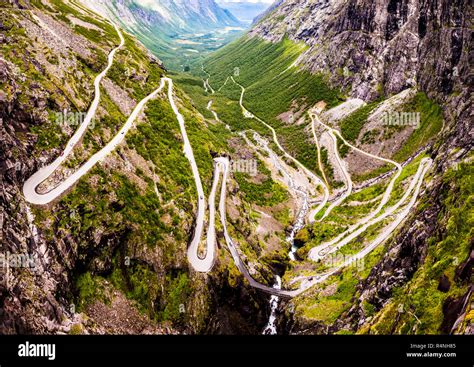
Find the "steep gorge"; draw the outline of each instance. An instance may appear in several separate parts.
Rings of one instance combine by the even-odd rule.
[[[254,129],[271,142],[271,134],[259,122],[263,119],[276,129],[284,147],[318,174],[315,148],[305,113],[324,99],[329,110],[357,98],[368,104],[340,121],[341,132],[353,123],[367,122],[374,109],[409,89],[414,91],[410,104],[428,115],[419,135],[428,135],[421,146],[407,148],[406,172],[411,172],[423,154],[435,162],[414,210],[390,239],[367,260],[367,268],[358,273],[343,269],[334,276],[335,281],[290,300],[280,300],[277,322],[278,333],[303,334],[346,333],[472,333],[472,323],[468,317],[472,290],[472,137],[472,6],[468,1],[402,0],[289,0],[276,3],[242,39],[221,49],[207,59],[191,74],[167,72],[162,62],[127,33],[125,46],[101,86],[102,96],[95,126],[87,132],[69,160],[43,189],[67,176],[116,134],[136,104],[158,86],[165,73],[177,81],[175,93],[179,109],[184,116],[207,196],[212,182],[212,161],[217,156],[258,160],[259,172],[255,177],[235,172],[229,184],[229,225],[253,277],[270,287],[276,274],[295,278],[309,269],[304,260],[313,241],[331,231],[331,224],[310,224],[295,237],[299,245],[295,262],[288,259],[285,239],[297,214],[297,205],[263,155],[256,153],[238,133]],[[92,80],[105,67],[107,55],[119,42],[111,23],[88,10],[78,1],[11,1],[2,4],[0,23],[0,99],[2,190],[2,253],[28,254],[39,260],[36,269],[5,269],[0,287],[0,332],[5,333],[205,333],[260,334],[269,317],[268,295],[252,288],[236,268],[227,249],[222,227],[216,226],[218,259],[210,274],[194,273],[186,258],[186,248],[194,230],[197,197],[176,119],[164,92],[148,104],[122,146],[102,162],[65,195],[46,207],[28,206],[21,194],[21,186],[38,168],[57,158],[76,126],[57,125],[57,111],[85,112],[93,96]],[[323,165],[327,170],[329,183],[340,193],[342,184],[332,168],[328,139],[321,139]],[[241,116],[243,94],[236,80],[247,88],[244,104],[259,117]],[[355,129],[353,144],[372,139],[366,131]],[[349,220],[352,212],[349,205],[339,209]],[[335,138],[335,149],[343,153],[343,144]],[[407,181],[399,181],[395,191],[403,191]],[[319,136],[331,137],[319,126]],[[353,178],[361,186],[371,181]],[[443,121],[438,130],[429,128]]]

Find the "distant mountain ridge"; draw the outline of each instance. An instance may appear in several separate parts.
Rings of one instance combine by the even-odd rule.
[[[237,33],[244,30],[244,24],[237,19],[230,11],[223,9],[213,0],[81,0],[83,4],[103,16],[112,20],[134,35],[149,49],[164,62],[165,66],[172,69],[181,69],[195,58],[199,59],[200,55],[218,48],[230,41],[233,33]],[[204,36],[204,40],[199,38]]]
[[[271,4],[259,1],[257,2],[244,1],[238,2],[226,0],[218,0],[217,3],[219,6],[230,11],[236,18],[243,22],[247,24],[251,24],[255,19],[260,17],[265,14],[267,9]]]
[[[159,26],[156,30],[166,35],[170,35],[174,33],[204,31],[211,29],[220,28],[227,26],[234,27],[242,26],[242,24],[230,11],[223,9],[213,0],[125,0],[105,1],[83,0],[82,2],[99,13],[116,19],[125,26],[138,31],[142,27],[156,28]]]
[[[274,126],[278,126],[287,110],[293,115],[295,98],[311,75],[318,75],[331,85],[341,89],[351,97],[372,103],[415,89],[440,106],[444,121],[431,144],[415,144],[409,154],[412,158],[424,150],[433,160],[433,173],[415,212],[409,215],[396,236],[386,243],[387,252],[366,278],[359,279],[349,306],[324,323],[321,316],[328,307],[318,299],[321,309],[306,308],[311,299],[293,300],[294,309],[308,309],[307,313],[289,312],[288,334],[339,333],[396,334],[473,333],[473,323],[465,317],[471,312],[468,300],[473,298],[471,273],[464,278],[458,276],[466,266],[472,267],[473,242],[467,218],[455,213],[452,201],[460,209],[464,202],[460,194],[471,195],[471,190],[461,189],[454,191],[452,187],[459,187],[466,176],[472,181],[472,73],[469,65],[472,58],[472,2],[444,0],[330,0],[285,0],[274,3],[255,23],[251,30],[238,41],[223,48],[203,62],[217,86],[223,83],[232,67],[239,67],[238,82],[247,88],[246,103],[255,115],[272,117],[263,103],[254,103],[268,91],[272,91],[268,101],[275,100],[278,90],[284,90],[283,82],[288,81],[288,92],[294,85],[293,99],[286,109],[277,111]],[[386,145],[383,136],[369,142],[366,138],[378,130],[360,113],[357,118],[346,120],[351,129],[359,118],[367,132],[357,137],[359,145]],[[276,69],[299,44],[303,50],[294,62],[281,71]],[[410,103],[405,110],[415,110],[426,117],[427,121],[434,121],[436,116],[419,105]],[[448,224],[455,219],[468,230],[455,232]],[[449,280],[449,287],[442,287],[446,274],[453,274]],[[318,91],[312,95],[327,102],[328,98]],[[311,106],[306,92],[303,105]],[[460,263],[449,260],[449,256],[460,258]],[[347,132],[342,124],[336,128]],[[456,255],[447,255],[449,251],[457,251]],[[432,259],[426,254],[436,254]],[[253,63],[258,60],[259,69]]]

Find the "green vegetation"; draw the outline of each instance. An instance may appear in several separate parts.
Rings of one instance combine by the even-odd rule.
[[[270,172],[260,160],[259,162],[258,167],[259,174],[265,176],[261,182],[253,182],[248,174],[239,172],[234,172],[234,177],[239,185],[239,187],[247,201],[262,206],[273,206],[285,201],[288,197],[287,191],[279,184],[274,181],[270,176]]]
[[[145,107],[145,117],[137,122],[137,127],[129,132],[124,143],[97,165],[63,196],[50,206],[32,208],[45,239],[50,243],[64,240],[68,249],[74,252],[74,260],[67,264],[73,273],[75,287],[67,297],[82,312],[95,301],[109,303],[115,289],[124,294],[138,309],[152,320],[165,321],[169,324],[188,325],[180,309],[198,297],[206,301],[207,293],[194,294],[185,256],[187,242],[191,232],[196,194],[189,163],[183,153],[182,139],[178,123],[164,92]],[[38,6],[47,14],[71,29],[72,33],[84,36],[83,48],[91,52],[91,57],[82,58],[71,49],[65,54],[57,52],[49,45],[30,41],[27,30],[20,25],[21,17],[31,18],[31,12],[10,8],[0,14],[0,21],[5,28],[4,34],[13,41],[0,45],[0,51],[8,62],[8,72],[12,71],[14,83],[7,79],[0,87],[8,99],[22,108],[21,113],[32,118],[26,125],[35,126],[19,135],[22,139],[28,133],[38,136],[35,150],[30,154],[52,157],[58,153],[44,152],[56,148],[61,148],[68,138],[56,121],[56,113],[67,107],[68,113],[85,112],[93,97],[92,83],[98,72],[105,68],[107,52],[119,42],[114,28],[88,12],[79,11],[75,2],[52,1],[49,6],[46,2],[32,1],[32,6]],[[124,34],[126,46],[115,55],[113,66],[106,76],[137,102],[158,87],[164,71],[131,36]],[[212,154],[231,151],[226,144],[230,134],[222,124],[207,126],[186,95],[175,86],[176,102],[184,118],[204,186],[208,190],[213,170]],[[74,157],[66,163],[66,167],[77,167],[93,153],[102,147],[125,121],[126,117],[103,88],[95,127],[87,130],[82,143],[74,152]],[[71,17],[96,25],[103,31],[73,25]],[[64,75],[52,72],[56,66],[62,66],[73,62],[77,67],[64,67]],[[195,308],[192,313],[199,318],[205,311]],[[71,334],[81,334],[80,326],[71,328]],[[127,161],[133,165],[129,171],[126,166]],[[12,151],[14,158],[19,152]]]
[[[397,108],[397,110],[416,113],[420,113],[420,125],[409,136],[398,151],[391,158],[402,163],[418,150],[423,147],[441,130],[443,123],[442,109],[439,105],[428,99],[424,93],[420,92],[413,96],[409,101]],[[380,101],[374,101],[358,109],[344,119],[340,123],[340,130],[345,139],[351,142],[356,142],[362,129],[366,123],[369,116],[375,109],[379,105]],[[378,130],[367,131],[361,138],[362,143],[375,144],[381,140],[385,140],[391,137],[395,132],[406,128],[402,126],[385,126],[383,131]],[[343,157],[347,154],[349,149],[338,139],[338,144],[340,152]],[[379,168],[376,173],[381,173]]]
[[[336,135],[337,147],[341,158],[345,158],[349,152],[350,149],[343,141],[338,135]]]
[[[356,296],[356,284],[367,277],[373,267],[380,259],[386,251],[387,244],[378,247],[366,256],[362,261],[342,270],[340,275],[333,276],[321,285],[322,289],[327,288],[314,299],[304,294],[298,303],[298,308],[303,317],[313,320],[317,320],[327,325],[331,325],[352,303],[352,297]],[[309,249],[328,241],[338,235],[354,222],[370,213],[378,204],[379,200],[371,201],[383,193],[387,185],[387,181],[375,184],[351,195],[342,206],[334,208],[330,215],[322,223],[317,223],[311,227],[307,227],[298,234],[297,238],[303,245],[298,251],[298,256],[306,259]],[[334,259],[345,258],[359,251],[379,233],[380,228],[388,224],[387,219],[376,225],[370,226],[364,236],[357,237],[345,246],[334,253]],[[419,156],[404,168],[395,185],[395,189],[388,205],[392,205],[402,197],[404,189],[416,171],[423,156]],[[323,272],[335,265],[320,261],[311,267],[311,274]],[[373,305],[363,302],[363,309],[369,317],[377,314],[376,310]],[[301,274],[292,269],[284,275],[288,279]],[[350,201],[359,202],[351,205]]]
[[[274,213],[273,217],[280,223],[285,227],[289,226],[291,223],[292,218],[290,214],[290,210],[287,208],[283,208],[275,213]]]
[[[77,25],[76,24],[74,28],[77,33],[78,33],[82,35],[91,41],[95,43],[100,43],[100,40],[104,37],[103,33],[95,29],[91,29]]]
[[[326,296],[317,296],[316,299],[310,297],[304,298],[298,306],[298,311],[302,313],[305,318],[320,321],[327,325],[332,325],[337,318],[346,310],[351,306],[351,301],[355,293],[355,288],[358,282],[357,271],[353,268],[348,268],[339,276],[330,277],[331,280],[327,282],[327,286],[333,287],[336,286],[334,294]]]
[[[392,158],[398,161],[403,161],[407,159],[419,149],[425,146],[429,142],[441,131],[443,124],[443,116],[441,107],[432,101],[424,93],[419,92],[406,104],[401,108],[405,111],[420,112],[420,125],[418,129],[415,129],[401,148]]]
[[[37,209],[37,219],[42,222],[45,236],[52,242],[58,234],[71,236],[75,240],[79,273],[76,279],[76,296],[80,310],[95,301],[108,302],[104,283],[108,281],[137,304],[138,309],[152,319],[186,325],[185,311],[193,295],[193,283],[176,253],[184,254],[192,225],[196,192],[188,160],[183,154],[180,128],[164,93],[148,103],[144,120],[126,136],[126,144],[111,156],[112,164],[124,161],[124,156],[142,156],[141,165],[130,171],[107,167],[106,161],[92,170],[53,208]],[[324,75],[312,75],[291,65],[306,47],[285,39],[276,45],[255,39],[240,39],[214,55],[204,63],[211,74],[211,83],[216,91],[230,75],[247,88],[243,105],[275,128],[285,148],[310,169],[317,172],[316,150],[307,131],[308,123],[298,125],[285,123],[279,117],[283,112],[306,110],[322,99],[332,108],[343,99],[339,92],[327,86]],[[372,304],[363,301],[363,311],[376,320],[367,330],[381,333],[394,328],[394,305],[402,304],[419,317],[417,332],[437,332],[442,318],[442,306],[447,297],[460,297],[467,287],[455,281],[455,259],[465,259],[473,233],[472,200],[472,166],[462,165],[459,171],[450,171],[445,178],[446,196],[442,198],[445,209],[439,216],[447,230],[442,236],[430,239],[425,261],[408,285],[394,291],[394,301],[379,313]],[[205,190],[209,190],[213,168],[212,157],[216,154],[233,152],[229,141],[234,135],[224,128],[226,123],[235,131],[254,130],[269,138],[269,130],[255,119],[243,118],[239,103],[241,88],[229,79],[221,91],[211,96],[204,92],[199,70],[194,67],[194,75],[175,73],[177,104],[184,117]],[[326,281],[325,286],[334,286],[332,292],[298,298],[298,310],[304,317],[330,325],[350,307],[357,294],[356,285],[365,278],[387,248],[380,246],[365,258],[365,269],[346,268]],[[129,35],[125,35],[127,45],[117,55],[108,77],[137,101],[156,89],[164,72]],[[52,1],[56,18],[72,26],[65,13],[104,28],[103,32],[75,25],[74,31],[99,45],[90,59],[76,58],[88,84],[106,62],[106,52],[117,40],[113,26],[103,24],[61,1]],[[298,255],[303,255],[311,247],[333,238],[376,206],[378,201],[337,207],[326,220],[301,230],[296,239],[304,245]],[[285,188],[273,180],[270,172],[260,161],[258,177],[237,172],[233,174],[244,200],[243,205],[276,206],[289,198]],[[442,109],[419,92],[403,109],[422,112],[420,128],[412,133],[394,159],[404,160],[441,130]],[[52,92],[46,111],[51,114],[66,101],[77,109],[78,104],[57,80],[51,81],[29,62],[24,61],[12,45],[4,44],[0,47],[17,68]],[[108,95],[104,93],[100,105],[106,112],[99,127],[87,132],[84,142],[88,152],[100,149],[98,138],[105,142],[104,127],[113,135],[126,118]],[[251,225],[258,214],[250,211],[248,217],[237,218],[230,229],[239,241],[241,250],[250,261],[259,256],[266,245],[259,240],[248,241]],[[369,114],[379,105],[377,101],[359,109],[341,122],[342,133],[349,141],[356,142]],[[52,127],[51,118],[49,123],[32,128],[31,132],[38,135],[37,152],[61,146],[67,137]],[[390,205],[403,194],[403,185],[416,170],[421,156],[406,167],[396,183]],[[281,249],[261,257],[259,263],[265,269],[287,263],[286,252]],[[367,201],[381,195],[387,182],[374,185],[350,196],[349,200]],[[286,226],[291,223],[290,210],[285,207],[276,211],[275,218]],[[12,27],[9,31],[21,47],[28,47],[23,30]],[[437,280],[442,276],[447,276],[453,286],[446,294],[437,290]],[[231,287],[242,278],[232,264],[225,268]],[[358,238],[338,253],[351,254],[360,244]],[[206,107],[210,99],[223,124],[214,122],[214,117]],[[410,332],[416,325],[406,316],[400,331]],[[46,50],[50,64],[59,65],[59,58]],[[152,252],[160,261],[147,263],[143,258]],[[375,143],[375,135],[363,135],[366,142]],[[79,85],[74,88],[81,99],[84,86]],[[322,150],[323,162],[328,165],[327,150]],[[340,145],[342,155],[348,154],[347,146]],[[81,333],[80,328],[71,328],[71,334]],[[27,81],[22,89],[28,90],[32,85]],[[1,89],[9,92],[9,86],[2,84]],[[46,7],[42,2],[34,1],[37,6]],[[124,257],[131,258],[131,263],[125,264]],[[368,239],[377,228],[370,228]],[[4,24],[14,24],[7,18]]]
[[[52,7],[43,5],[41,1],[35,1],[35,6],[39,6],[40,8],[47,9],[52,12],[55,17],[69,24],[71,22],[64,20],[69,16],[73,16],[78,19],[96,26],[102,30],[102,32],[92,29],[85,28],[78,25],[74,25],[74,31],[86,37],[95,43],[100,44],[104,42],[119,42],[119,38],[114,28],[110,23],[97,20],[90,11],[85,11],[90,15],[85,15],[84,12],[87,8],[75,1],[67,2],[60,0],[48,0]]]
[[[211,76],[210,83],[217,92],[212,95],[213,107],[222,120],[236,130],[252,129],[268,136],[269,130],[256,120],[243,118],[238,102],[242,90],[227,77],[233,76],[235,80],[246,87],[244,105],[253,113],[261,118],[275,128],[282,144],[288,151],[311,169],[316,169],[317,163],[315,148],[305,130],[307,124],[289,126],[277,117],[284,112],[309,108],[318,101],[325,100],[330,107],[337,105],[341,99],[339,93],[326,85],[324,76],[311,74],[305,71],[300,71],[292,65],[305,48],[303,44],[296,44],[286,39],[277,44],[268,43],[258,39],[242,38],[216,52],[204,63]],[[199,109],[205,115],[209,112],[203,112],[209,98],[205,99],[202,87],[193,77],[181,77],[181,85],[201,107]],[[193,70],[195,75],[204,76],[199,66]],[[227,79],[226,85],[219,90]]]
[[[190,279],[186,273],[181,273],[174,278],[167,277],[169,284],[167,298],[166,296],[167,301],[162,312],[161,317],[164,320],[170,320],[174,322],[184,322],[184,319],[186,311],[185,306],[188,299],[192,291]]]
[[[347,310],[350,308],[359,295],[356,288],[357,284],[361,281],[367,278],[373,268],[380,260],[386,251],[386,246],[379,246],[366,256],[364,259],[345,268],[339,273],[330,277],[323,283],[319,287],[319,291],[315,294],[310,292],[306,293],[295,299],[296,313],[308,319],[319,321],[323,324],[329,326]],[[374,306],[366,302],[362,305],[367,312],[374,312]],[[293,276],[293,269],[285,274],[285,278]],[[341,333],[348,333],[344,329]],[[320,264],[321,270],[323,269]]]
[[[73,324],[70,329],[69,334],[70,335],[81,335],[83,333],[83,329],[81,325],[82,324]]]
[[[104,294],[104,287],[102,278],[93,276],[90,272],[86,272],[78,277],[76,281],[76,288],[78,291],[78,310],[83,311],[85,307],[86,307],[96,301],[108,302],[108,301]]]
[[[234,131],[244,131],[250,129],[256,131],[260,134],[269,136],[269,130],[259,122],[254,119],[250,119],[244,118],[238,101],[240,97],[240,87],[234,84],[230,79],[221,91],[223,93],[218,93],[211,95],[204,92],[202,79],[198,77],[187,74],[180,74],[172,73],[171,75],[177,86],[183,89],[192,100],[193,105],[205,118],[213,120],[214,116],[207,108],[208,100],[213,100],[212,108],[218,115],[220,120],[227,124]],[[212,125],[208,128],[212,129]],[[227,96],[232,96],[232,99]]]
[[[378,105],[380,101],[376,101],[368,104],[364,106],[359,108],[351,114],[345,118],[339,123],[340,127],[340,131],[344,138],[350,142],[355,142],[357,139],[370,114]],[[345,156],[345,152],[341,152],[341,156]]]
[[[456,298],[464,294],[472,280],[461,281],[456,279],[455,271],[459,264],[468,257],[474,232],[473,202],[474,196],[472,181],[474,170],[472,163],[463,163],[457,170],[453,169],[445,174],[441,200],[444,208],[438,215],[440,227],[447,229],[441,235],[430,238],[427,242],[427,254],[422,264],[407,284],[395,290],[393,301],[380,311],[373,323],[363,328],[360,332],[383,333],[391,331],[410,334],[415,333],[429,334],[440,333],[439,329],[444,318],[443,311],[443,304],[449,297]],[[449,281],[450,287],[446,293],[438,289],[439,278],[444,275]],[[426,207],[433,198],[424,198],[421,207]],[[397,318],[392,317],[401,309],[403,311]]]
[[[184,188],[187,192],[185,195],[189,201],[195,192],[194,182],[192,176],[190,175],[189,162],[182,153],[181,143],[178,139],[180,136],[179,126],[175,116],[167,100],[158,99],[149,102],[146,112],[149,122],[150,123],[137,125],[137,130],[126,136],[127,143],[130,148],[134,149],[143,157],[159,167],[156,173],[162,178],[163,183],[158,183],[158,190],[165,193],[164,200],[168,201],[177,196],[180,190],[178,188]]]
[[[122,290],[127,297],[128,298],[137,302],[138,308],[141,312],[145,313],[153,319],[155,316],[155,312],[154,303],[158,293],[158,281],[157,276],[152,267],[135,261],[125,266],[120,266],[116,260],[116,266],[110,278],[115,288]]]
[[[132,98],[138,101],[144,98],[159,87],[161,78],[163,75],[163,69],[156,63],[151,60],[146,53],[146,50],[139,47],[135,39],[128,34],[124,34],[125,42],[125,47],[119,51],[116,55],[117,62],[113,63],[107,75],[114,82],[123,89],[130,92]]]
[[[211,85],[216,86],[222,85],[227,77],[233,75],[235,80],[247,88],[245,101],[250,110],[263,119],[271,123],[278,122],[276,118],[279,114],[290,110],[293,102],[297,102],[301,105],[312,106],[316,101],[324,100],[331,107],[339,103],[338,92],[328,88],[322,75],[313,75],[305,71],[300,71],[291,67],[297,58],[307,47],[302,44],[296,44],[286,39],[276,44],[266,42],[256,38],[243,38],[232,43],[215,53],[205,62],[205,66],[211,75]],[[234,75],[235,68],[238,68],[238,75]]]

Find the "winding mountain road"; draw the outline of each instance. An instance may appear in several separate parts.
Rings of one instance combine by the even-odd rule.
[[[329,134],[333,142],[334,150],[334,154],[337,162],[344,176],[345,183],[346,189],[345,193],[338,198],[338,199],[331,203],[321,218],[318,220],[319,222],[325,219],[335,207],[339,206],[347,197],[351,195],[353,186],[353,181],[352,183],[351,177],[346,168],[344,163],[339,156],[339,152],[337,143],[337,139],[331,128]],[[316,135],[314,119],[310,113],[311,125],[314,138],[317,146],[318,152],[318,161],[321,172],[324,172],[322,166],[320,150],[318,140]],[[314,222],[314,220],[316,213],[310,217]]]
[[[210,74],[205,70],[203,65],[201,65],[202,70],[208,77],[207,79],[203,80],[205,91],[208,92],[210,91],[213,95],[215,92],[209,83]]]
[[[250,274],[247,268],[241,259],[236,246],[228,232],[226,214],[226,204],[227,182],[230,167],[230,163],[228,157],[219,157],[214,159],[216,163],[215,167],[222,167],[223,180],[221,187],[221,195],[219,205],[219,209],[222,227],[223,227],[225,241],[229,249],[234,262],[236,266],[251,286],[255,288],[271,294],[286,297],[293,297],[296,295],[295,291],[283,290],[271,287],[258,282]]]
[[[329,187],[329,184],[327,178],[325,174],[324,167],[322,163],[321,153],[321,149],[318,138],[316,134],[315,127],[314,123],[311,124],[313,137],[317,148],[318,164],[318,166],[324,181],[327,187]]]
[[[381,215],[375,218],[388,201],[395,181],[401,173],[401,166],[396,162],[364,152],[348,143],[337,130],[333,129],[321,122],[316,114],[312,113],[312,127],[315,138],[314,125],[315,120],[329,131],[334,142],[337,160],[344,174],[347,187],[346,193],[327,209],[323,219],[332,208],[340,204],[352,191],[352,181],[338,154],[336,134],[348,146],[364,155],[396,165],[398,171],[391,180],[377,209],[341,235],[329,243],[313,248],[310,252],[310,257],[318,258],[343,246],[362,233],[370,226],[392,215],[408,200],[411,193],[411,201],[396,215],[396,219],[383,229],[377,238],[350,259],[326,273],[304,278],[297,289],[287,290],[262,284],[254,279],[241,259],[237,249],[227,229],[226,210],[226,197],[230,163],[228,157],[218,157],[214,159],[214,173],[212,186],[209,197],[209,213],[205,255],[199,257],[199,248],[203,235],[205,221],[206,201],[199,172],[191,144],[187,135],[185,121],[176,105],[173,94],[173,80],[167,77],[161,78],[159,87],[139,102],[117,134],[101,150],[90,157],[84,164],[57,186],[49,191],[41,194],[37,192],[37,187],[49,177],[68,157],[85,132],[96,113],[100,99],[100,83],[113,64],[115,53],[124,45],[125,41],[119,28],[114,24],[120,39],[120,45],[109,53],[107,66],[94,80],[95,93],[94,98],[84,120],[68,142],[62,154],[50,164],[40,169],[24,183],[23,191],[26,201],[38,205],[44,205],[50,203],[70,188],[93,167],[119,146],[148,101],[157,96],[168,82],[168,100],[177,119],[183,140],[183,152],[190,164],[198,196],[194,233],[187,252],[189,262],[196,271],[206,273],[212,269],[216,256],[216,234],[215,230],[216,198],[220,177],[222,178],[219,206],[219,212],[225,240],[235,264],[251,286],[271,294],[284,297],[295,297],[314,285],[323,281],[355,259],[364,257],[377,246],[388,238],[406,216],[416,202],[424,176],[431,165],[431,160],[426,158],[421,161],[417,172],[413,178],[408,189],[400,200]],[[245,88],[230,77],[233,82],[241,87],[240,106],[245,117],[254,118],[271,130],[274,142],[284,155],[299,167],[312,182],[323,188],[323,200],[313,212],[315,216],[328,202],[329,194],[328,185],[287,152],[279,143],[276,132],[270,125],[247,110],[243,104]],[[207,78],[204,86],[214,93]],[[212,101],[207,105],[210,110]],[[203,71],[210,76],[202,66]],[[215,113],[216,120],[220,120]],[[295,191],[300,190],[294,186]]]
[[[359,221],[331,242],[316,247],[310,250],[309,259],[318,260],[335,251],[348,243],[364,232],[371,226],[378,223],[391,216],[395,216],[395,220],[382,229],[381,233],[360,251],[347,259],[341,264],[334,267],[324,274],[299,277],[300,283],[297,289],[290,290],[278,289],[257,282],[249,273],[245,265],[240,258],[238,251],[228,232],[226,223],[225,196],[226,185],[228,177],[229,163],[228,159],[223,157],[217,158],[221,165],[215,167],[224,167],[219,210],[225,239],[235,263],[239,270],[248,281],[251,286],[271,294],[284,297],[295,297],[315,285],[324,281],[344,267],[364,257],[380,244],[390,237],[399,224],[405,219],[416,202],[425,175],[431,166],[432,162],[429,158],[422,159],[417,171],[404,195],[396,204],[389,208],[381,215],[376,217],[389,200],[396,180],[400,176],[402,168],[397,162],[365,152],[346,141],[338,131],[321,122],[316,113],[311,110],[309,112],[312,122],[313,135],[317,144],[317,137],[315,131],[315,121],[328,130],[334,143],[336,158],[344,175],[346,186],[345,193],[329,206],[321,219],[322,220],[328,215],[333,208],[340,204],[351,194],[353,186],[352,180],[339,155],[337,145],[337,136],[348,146],[362,154],[394,165],[397,170],[386,189],[377,208],[367,216]],[[230,77],[235,84],[239,85],[242,91],[239,102],[243,115],[247,118],[255,118],[272,131],[273,139],[278,148],[310,177],[322,186],[326,194],[323,201],[318,208],[314,215],[327,203],[329,194],[327,186],[318,177],[308,170],[298,161],[286,152],[279,143],[275,130],[269,125],[246,109],[243,103],[245,88]],[[397,214],[398,209],[408,200],[411,193],[411,198],[408,204]],[[216,171],[215,176],[222,172]]]
[[[311,212],[313,217],[325,206],[328,201],[329,197],[329,192],[328,188],[322,180],[312,172],[308,169],[304,165],[291,155],[283,148],[279,142],[275,129],[264,121],[247,110],[243,104],[243,100],[245,92],[245,87],[235,81],[231,75],[231,80],[241,88],[241,93],[239,101],[239,104],[245,117],[248,118],[253,118],[260,122],[269,129],[272,133],[273,140],[274,142],[284,155],[292,161],[305,172],[307,176],[313,180],[315,184],[321,186],[323,190],[323,199],[318,206],[318,207]]]
[[[344,236],[338,241],[331,241],[330,244],[325,244],[312,248],[309,252],[308,256],[312,261],[317,261],[334,252],[356,239],[357,237],[363,233],[371,226],[378,223],[392,215],[402,206],[416,186],[420,177],[424,175],[427,167],[431,166],[431,160],[425,157],[420,163],[419,167],[408,188],[400,200],[391,207],[386,209],[381,215],[364,223],[356,230]]]
[[[206,201],[202,184],[199,172],[191,145],[186,131],[185,122],[175,103],[173,96],[173,81],[169,78],[162,78],[169,83],[168,94],[168,98],[173,111],[178,121],[184,144],[183,151],[191,166],[192,171],[198,195],[198,207],[194,235],[188,248],[187,255],[190,263],[194,269],[199,272],[207,272],[211,270],[213,266],[215,258],[215,244],[214,225],[208,233],[206,244],[206,253],[204,257],[199,257],[199,246],[203,233],[204,223],[205,219]],[[212,215],[209,222],[214,221]],[[214,180],[217,178],[214,175]]]
[[[313,248],[309,251],[309,257],[315,260],[320,258],[319,252],[324,256],[326,248],[331,248],[335,243],[339,243],[342,239],[350,235],[354,231],[371,220],[378,215],[390,198],[395,183],[402,171],[402,166],[398,163],[392,160],[377,156],[362,150],[349,143],[338,130],[332,128],[322,122],[314,111],[309,111],[312,122],[316,121],[331,132],[331,133],[336,135],[349,147],[364,155],[393,165],[396,167],[397,171],[389,183],[379,204],[376,209],[367,216],[361,219],[356,223],[350,226],[347,230],[340,234],[330,241]]]
[[[217,122],[221,122],[217,114],[212,108],[212,106],[213,100],[209,100],[209,101],[206,108],[208,108],[206,109],[212,113],[214,117]]]
[[[49,203],[55,199],[69,188],[83,176],[88,170],[94,166],[96,162],[109,153],[105,151],[100,151],[79,170],[72,175],[68,177],[68,179],[52,190],[44,194],[40,194],[36,191],[39,184],[45,180],[65,161],[76,145],[80,140],[94,117],[100,101],[100,83],[105,76],[112,65],[116,52],[124,46],[125,40],[119,28],[114,23],[114,26],[120,38],[120,44],[109,53],[108,58],[108,63],[106,67],[94,80],[94,98],[89,108],[83,121],[68,142],[63,153],[50,164],[41,168],[24,183],[23,192],[25,199],[32,204],[40,205],[44,205]],[[134,112],[137,111],[137,106]]]
[[[359,252],[348,259],[338,266],[323,274],[305,277],[301,279],[302,281],[298,288],[293,290],[279,289],[262,284],[255,280],[249,273],[247,268],[241,259],[236,246],[228,232],[226,216],[226,188],[230,163],[227,157],[219,157],[215,159],[215,177],[223,173],[223,180],[221,188],[221,194],[219,206],[220,216],[226,242],[236,266],[252,287],[256,288],[271,294],[284,297],[295,297],[317,284],[323,282],[330,276],[357,260],[361,259],[386,240],[406,217],[416,202],[424,176],[431,165],[431,159],[427,158],[421,162],[417,173],[412,180],[410,188],[399,202],[405,202],[414,186],[417,186],[412,195],[411,199],[407,206],[397,215],[395,220],[388,225],[378,236]],[[392,215],[398,206],[385,215],[385,217]]]

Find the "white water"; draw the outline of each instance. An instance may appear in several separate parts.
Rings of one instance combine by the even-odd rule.
[[[279,157],[268,147],[268,143],[265,139],[261,138],[259,134],[254,133],[254,138],[261,148],[263,148],[269,155],[272,159],[274,166],[287,177],[288,183],[289,188],[294,191],[296,195],[302,197],[302,201],[301,208],[297,216],[291,232],[289,236],[287,237],[287,241],[290,245],[290,250],[288,254],[291,260],[296,260],[294,255],[298,248],[294,244],[294,240],[295,236],[305,225],[305,220],[307,213],[309,209],[309,198],[307,193],[302,187],[298,187],[295,182],[293,178],[287,171],[280,162]]]
[[[298,215],[292,230],[290,234],[287,239],[291,246],[291,248],[288,254],[291,260],[295,261],[296,259],[294,254],[298,249],[294,244],[294,239],[296,234],[304,227],[305,223],[305,218],[308,211],[309,210],[308,197],[306,194],[303,198],[303,202],[302,207]]]
[[[264,335],[276,335],[277,333],[276,322],[276,311],[278,307],[279,299],[279,297],[275,295],[271,295],[270,300],[270,305],[271,311],[269,319],[267,324],[264,329],[262,333]],[[281,289],[281,279],[277,274],[276,278],[276,282],[273,287],[273,288],[277,289]]]

